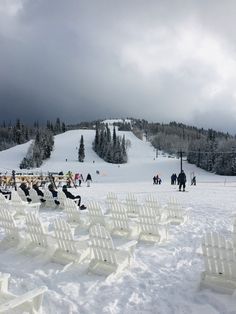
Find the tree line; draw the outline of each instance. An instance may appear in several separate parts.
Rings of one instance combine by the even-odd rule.
[[[66,126],[64,122],[61,122],[58,117],[55,122],[47,121],[46,125],[41,125],[36,120],[32,125],[28,125],[17,119],[15,123],[3,121],[0,127],[0,151],[10,148],[16,145],[22,144],[32,140],[32,142],[28,150],[26,155],[23,159],[20,164],[20,169],[28,169],[34,167],[39,167],[45,159],[49,158],[53,147],[54,141],[53,136],[66,131]]]
[[[23,159],[20,164],[20,169],[24,169],[37,168],[41,166],[44,160],[50,158],[53,149],[54,143],[54,135],[62,133],[66,131],[66,126],[64,122],[61,123],[60,118],[57,118],[55,122],[47,121],[46,127],[36,125],[36,132],[35,137],[32,142],[28,150],[26,155]]]
[[[109,126],[108,125],[108,124],[97,123],[96,125],[95,138],[93,144],[93,148],[94,150],[99,156],[100,157],[107,162],[117,164],[122,164],[127,162],[127,158],[126,143],[125,136],[121,137],[116,135],[116,129],[117,128],[113,127],[113,132],[111,136],[111,131]]]
[[[132,123],[133,125],[133,131],[140,139],[145,135],[155,148],[166,152],[170,154],[178,155],[181,150],[187,158],[188,162],[208,171],[211,172],[222,175],[236,175],[236,137],[227,133],[216,131],[212,129],[205,130],[205,129],[178,123],[174,121],[167,124],[159,123],[149,123],[145,120],[136,120],[134,119]]]

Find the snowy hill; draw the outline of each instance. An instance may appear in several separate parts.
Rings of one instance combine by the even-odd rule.
[[[164,182],[168,181],[169,184],[171,174],[174,172],[178,173],[180,168],[180,160],[175,158],[170,158],[166,155],[159,154],[158,158],[156,158],[156,151],[149,142],[143,141],[139,139],[131,132],[122,132],[118,131],[117,135],[124,136],[132,144],[128,149],[128,163],[120,165],[110,164],[105,162],[93,151],[92,146],[95,134],[95,130],[86,130],[76,130],[68,131],[62,134],[55,136],[55,145],[50,159],[44,162],[40,169],[36,169],[43,172],[52,171],[57,172],[61,171],[65,172],[69,171],[78,172],[85,174],[90,173],[97,182],[128,182],[147,181],[151,182],[154,175],[158,173]],[[12,169],[19,170],[19,164],[25,155],[31,142],[25,144],[16,146],[5,151],[0,152],[0,171],[5,172],[11,172]],[[184,166],[189,181],[193,171],[199,181],[218,181],[222,182],[226,179],[227,181],[234,180],[234,178],[220,176],[216,176],[187,163]],[[81,134],[84,138],[85,152],[85,159],[84,163],[78,163],[78,150]],[[112,123],[116,120],[105,120]],[[99,171],[99,175],[97,175],[96,171]]]
[[[231,314],[236,313],[236,296],[221,295],[208,290],[199,290],[201,273],[204,269],[203,259],[199,253],[203,234],[207,231],[218,231],[228,237],[232,231],[232,216],[235,211],[235,195],[236,183],[234,177],[224,177],[208,173],[184,162],[184,168],[188,177],[187,188],[188,193],[177,192],[177,186],[170,185],[170,175],[174,172],[178,173],[180,165],[180,160],[160,155],[155,159],[155,151],[149,143],[138,139],[131,132],[119,132],[132,142],[128,154],[129,160],[127,164],[118,166],[106,163],[95,154],[92,149],[92,144],[94,137],[94,131],[88,130],[74,130],[55,136],[55,146],[51,158],[42,165],[41,170],[46,171],[78,171],[86,175],[89,171],[94,179],[90,189],[83,182],[81,188],[70,190],[75,194],[79,193],[82,198],[82,202],[86,204],[90,200],[98,201],[105,213],[105,200],[108,191],[116,192],[120,200],[124,200],[128,192],[134,192],[140,203],[144,205],[146,196],[151,194],[157,197],[163,207],[171,197],[175,197],[189,213],[189,219],[184,225],[170,226],[168,241],[161,244],[152,244],[138,243],[135,252],[135,257],[131,265],[118,280],[112,281],[106,280],[102,277],[87,274],[87,264],[66,269],[62,266],[47,259],[47,255],[32,256],[26,252],[15,249],[8,250],[0,248],[0,271],[11,273],[12,277],[9,289],[16,294],[20,294],[34,288],[45,284],[48,288],[43,304],[43,313],[47,314],[84,313],[131,314],[129,313],[190,314]],[[16,169],[29,145],[29,143],[0,152],[0,164],[3,169]],[[51,228],[51,224],[57,216],[65,219],[64,211],[52,210],[40,210],[40,219]],[[82,134],[84,136],[85,152],[85,162],[80,164],[77,160],[77,149]],[[163,185],[152,185],[152,176],[158,172],[163,180]],[[188,183],[192,171],[197,175],[197,186],[192,186]],[[85,231],[77,229],[77,233],[85,235]],[[0,229],[0,239],[4,234]],[[81,215],[87,215],[85,210]],[[100,174],[95,174],[98,169]],[[117,237],[114,241],[120,241]]]

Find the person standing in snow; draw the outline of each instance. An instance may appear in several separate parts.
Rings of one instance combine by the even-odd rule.
[[[179,187],[179,191],[181,191],[182,186],[183,187],[183,191],[185,191],[186,181],[186,175],[184,171],[185,170],[181,170],[181,171],[178,176]]]
[[[88,187],[90,187],[91,181],[92,183],[92,178],[90,174],[91,173],[88,173],[86,178],[87,186]]]
[[[157,179],[155,175],[153,178],[153,184],[157,184]]]
[[[76,187],[79,186],[80,188],[82,181],[84,181],[83,176],[82,174],[76,173],[74,179]]]

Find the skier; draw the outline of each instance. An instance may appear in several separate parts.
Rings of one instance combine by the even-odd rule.
[[[191,181],[191,185],[196,185],[196,176],[194,176]]]
[[[186,175],[184,171],[185,170],[181,170],[181,171],[178,176],[179,188],[179,190],[180,192],[183,185],[183,191],[185,191],[186,181]]]

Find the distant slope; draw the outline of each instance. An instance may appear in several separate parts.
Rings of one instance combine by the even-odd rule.
[[[90,172],[92,176],[96,181],[103,182],[125,182],[148,181],[152,182],[152,178],[155,174],[159,173],[162,178],[169,181],[169,178],[172,173],[179,171],[179,160],[166,158],[161,156],[157,159],[155,157],[155,150],[149,142],[146,142],[139,139],[131,132],[118,131],[117,135],[124,136],[132,144],[128,149],[128,163],[120,165],[110,164],[103,161],[92,149],[92,144],[94,140],[95,132],[94,130],[86,130],[76,130],[68,131],[62,134],[55,136],[55,147],[50,159],[43,164],[42,169],[44,171],[61,171],[65,172],[69,171],[82,173],[84,177]],[[85,152],[85,161],[82,163],[78,162],[78,150],[81,134],[84,138]],[[194,167],[190,165],[191,170]],[[98,170],[100,174],[96,174]]]
[[[8,172],[14,169],[19,169],[19,165],[23,158],[25,157],[29,147],[32,141],[29,141],[29,142],[19,145],[15,146],[11,148],[0,152],[0,172],[5,173],[7,170]]]
[[[164,182],[170,183],[170,177],[173,172],[179,173],[180,167],[180,160],[159,154],[158,158],[155,158],[156,151],[150,143],[139,139],[131,132],[118,131],[117,135],[124,136],[132,144],[128,149],[128,163],[120,165],[106,163],[93,151],[92,146],[95,134],[95,130],[87,130],[81,129],[68,131],[62,134],[55,136],[55,145],[50,159],[44,162],[41,168],[36,170],[45,172],[52,171],[57,172],[62,171],[65,173],[69,171],[82,173],[86,177],[87,173],[91,173],[93,179],[97,182],[115,182],[120,183],[125,182],[152,181],[152,177],[158,173]],[[0,171],[4,173],[13,169],[18,170],[20,162],[26,154],[30,141],[28,143],[16,146],[5,151],[0,152]],[[225,177],[211,174],[194,166],[184,162],[184,167],[189,182],[191,174],[193,171],[197,176],[197,181],[202,180],[223,181]],[[82,163],[78,162],[78,151],[81,135],[83,135],[85,148],[85,161]],[[227,180],[231,179],[227,176]]]

